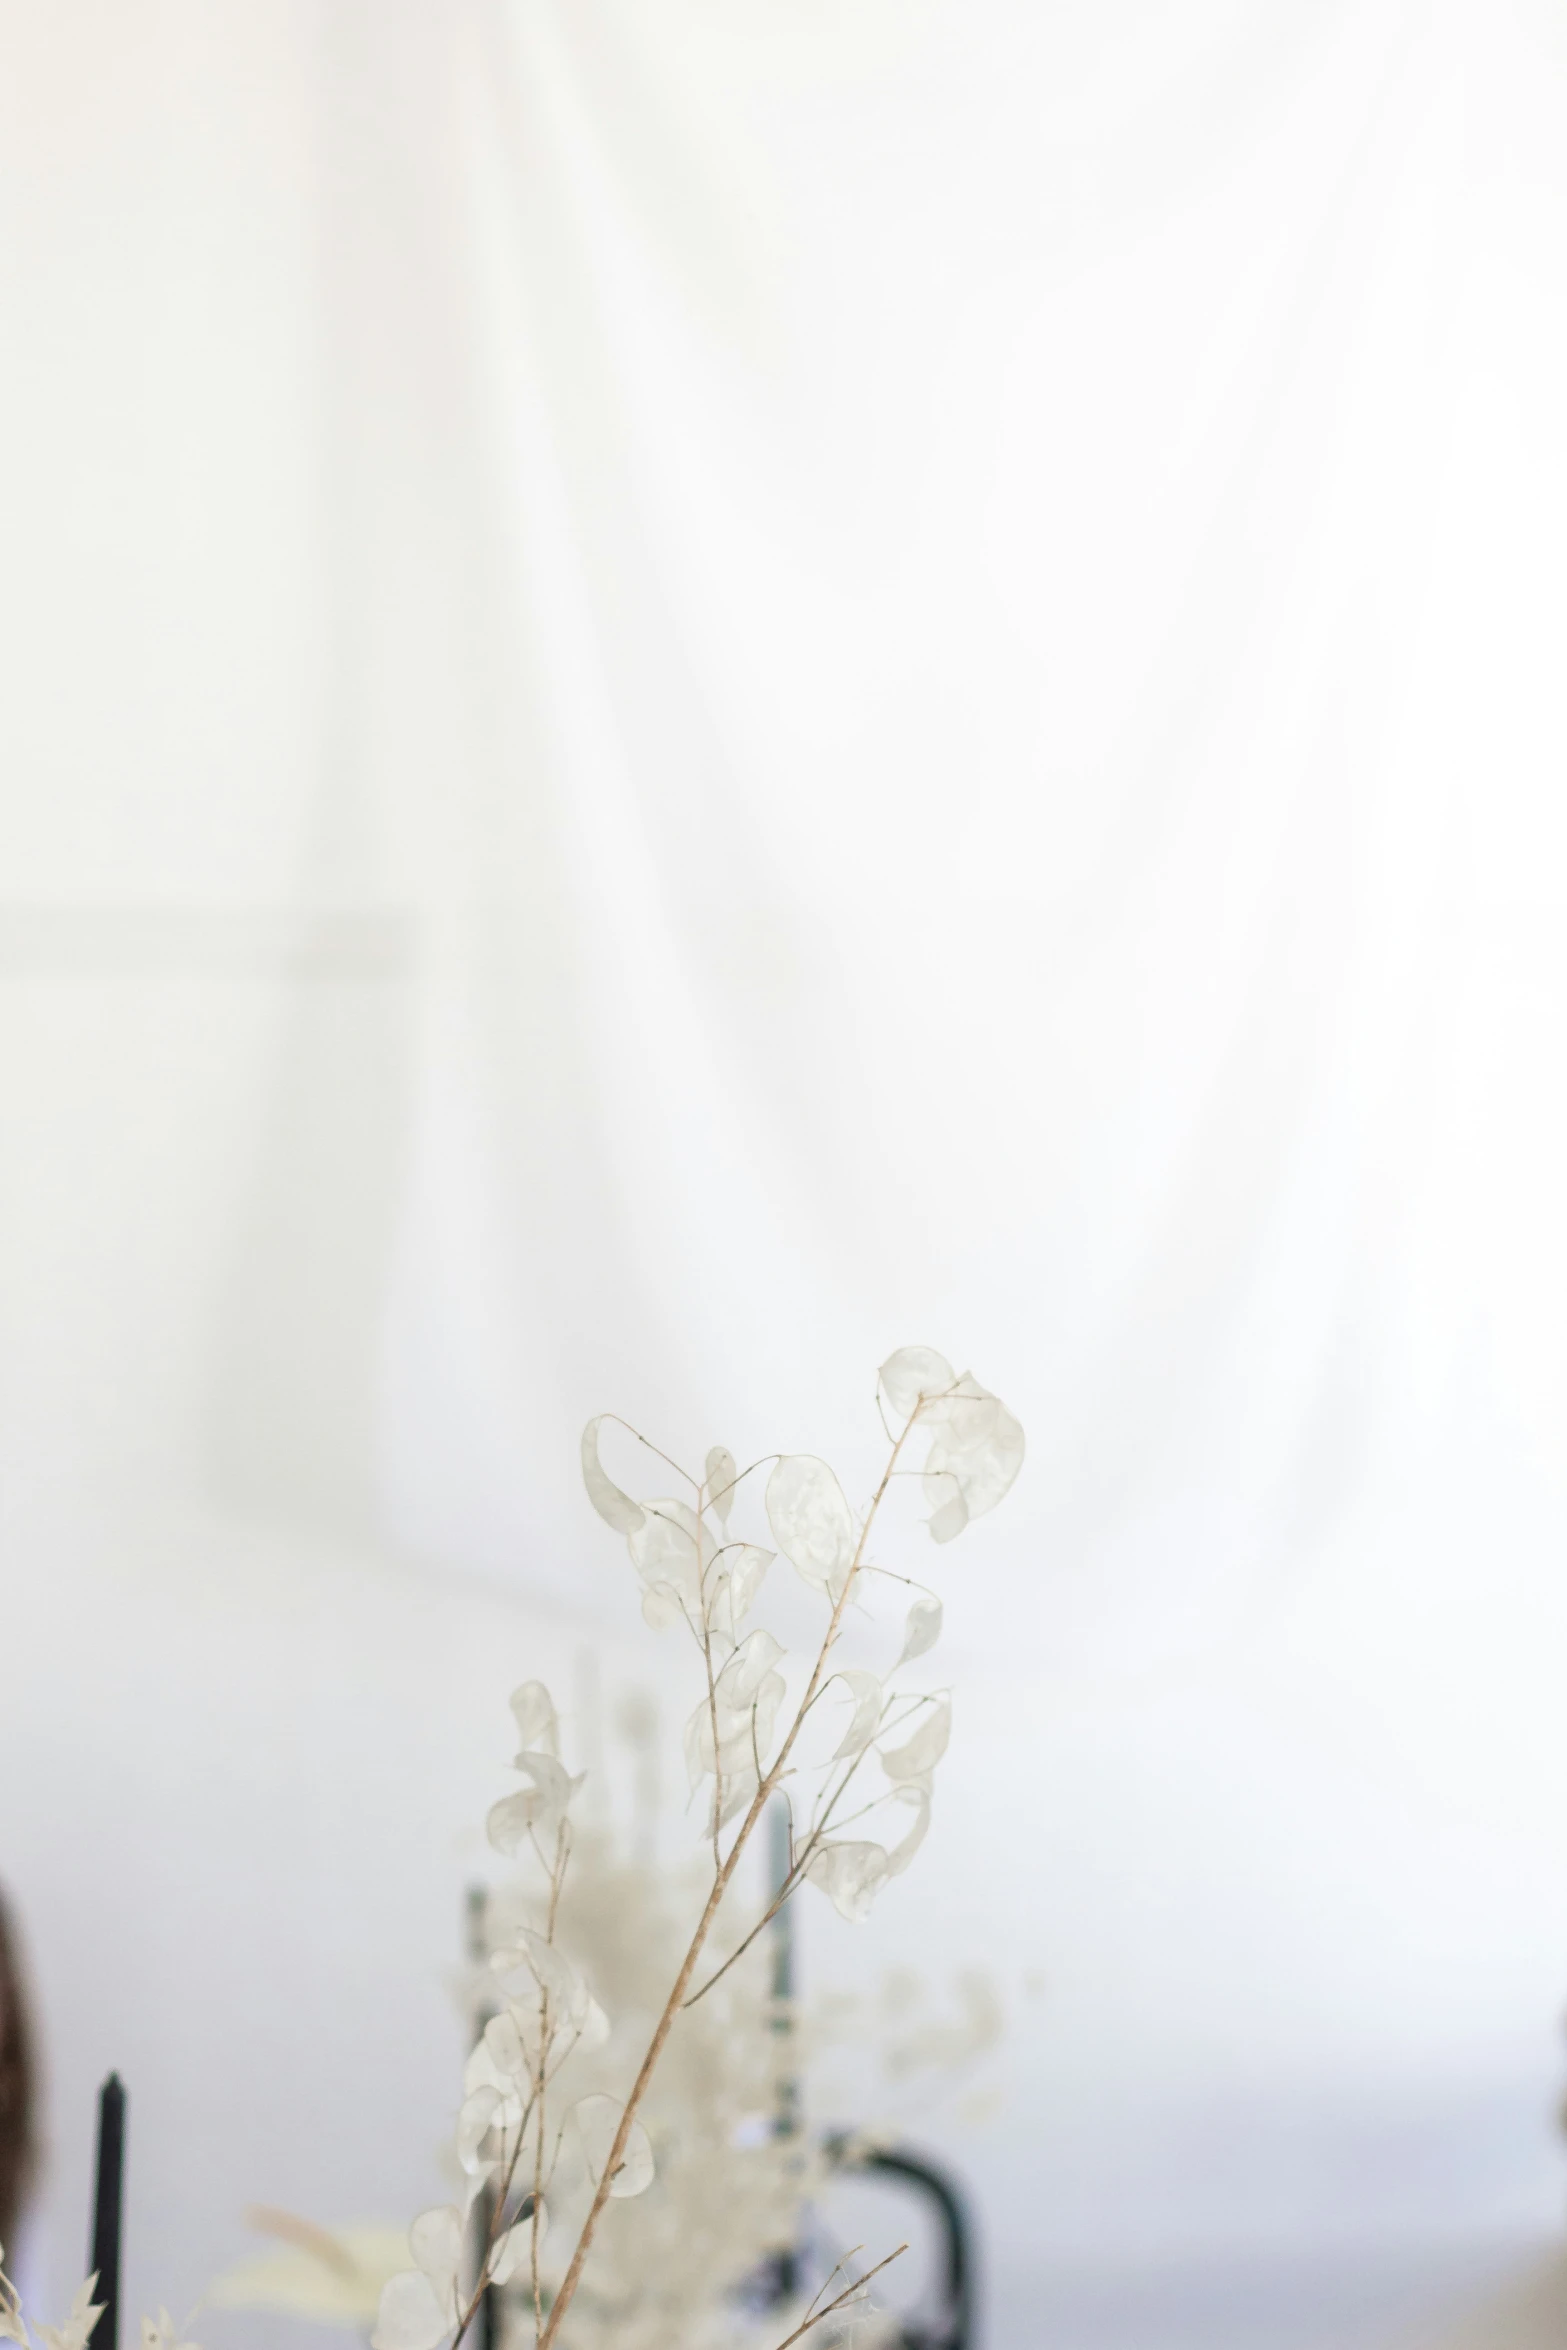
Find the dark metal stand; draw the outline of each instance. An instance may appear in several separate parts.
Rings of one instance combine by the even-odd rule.
[[[900,2328],[901,2350],[969,2350],[974,2318],[972,2230],[957,2183],[936,2165],[904,2148],[852,2151],[852,2141],[835,2137],[825,2148],[837,2167],[847,2172],[871,2173],[904,2182],[933,2207],[940,2226],[943,2251],[939,2306],[933,2316],[904,2315]],[[775,2029],[790,2031],[795,1980],[792,1907],[786,1902],[772,1922]],[[767,2299],[781,2303],[796,2291],[801,2265],[797,2252],[785,2251],[766,2264],[755,2283]],[[778,1802],[770,1818],[770,1875],[775,1896],[789,1879],[791,1854],[789,1808]],[[790,2135],[801,2127],[799,2085],[785,2076],[776,2127],[780,2135]]]
[[[927,2321],[911,2315],[903,2321],[900,2338],[905,2350],[968,2350],[973,2328],[973,2268],[970,2225],[961,2195],[954,2181],[933,2163],[905,2149],[891,2148],[844,2154],[841,2168],[899,2179],[914,2187],[936,2211],[941,2225],[943,2249],[940,2309]]]

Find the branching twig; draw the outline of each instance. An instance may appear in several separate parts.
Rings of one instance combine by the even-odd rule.
[[[774,1454],[760,1457],[742,1470],[726,1485],[719,1488],[708,1497],[708,1507],[715,1507],[719,1501],[733,1494],[744,1481],[758,1468],[780,1459],[782,1455]]]
[[[775,2350],[787,2350],[812,2328],[861,2295],[872,2278],[909,2248],[905,2242],[879,2261],[859,2279],[849,2285],[831,2300],[812,2312],[777,2346]]]
[[[722,1812],[723,1778],[715,1679],[712,1660],[711,1632],[708,1623],[707,1602],[704,1588],[702,1596],[703,1628],[701,1643],[707,1688],[709,1723],[714,1752],[713,1759],[714,1781],[711,1818],[711,1837],[715,1878],[721,1870],[720,1827]]]
[[[533,2113],[534,2099],[531,2095],[519,2120],[516,2142],[490,2209],[485,2245],[474,2290],[461,2314],[450,2350],[459,2350],[491,2282],[491,2264],[501,2230],[500,2224],[514,2183],[516,2169],[524,2148],[528,2123]],[[502,2152],[504,2158],[505,2136],[502,2129]]]
[[[682,2003],[688,2008],[698,2003],[745,1953],[777,1915],[805,1877],[811,1860],[833,1820],[834,1811],[858,1768],[872,1748],[870,1740],[850,1762],[840,1782],[808,1830],[804,1841],[796,1850],[791,1830],[791,1867],[763,1915],[706,1981]],[[903,1726],[929,1699],[923,1695],[914,1701],[908,1712],[877,1728],[876,1737]],[[850,1818],[859,1819],[885,1798],[877,1797]],[[802,1707],[798,1720],[803,1720],[806,1708]]]
[[[866,1514],[849,1567],[799,1709],[765,1778],[758,1784],[739,1831],[719,1867],[691,1941],[657,2023],[624,2107],[599,2182],[547,2320],[536,2338],[537,2350],[550,2350],[574,2295],[614,2179],[622,2162],[630,2132],[676,2018],[685,2001],[705,1943],[740,1858],[787,1765],[807,1713],[827,1675],[827,1667],[877,1513],[895,1472],[902,1449],[918,1420],[925,1400],[922,1396],[892,1447],[889,1460]]]
[[[683,1482],[692,1486],[700,1494],[701,1484],[659,1447],[655,1445],[630,1423],[617,1414],[607,1413],[600,1416],[623,1428],[641,1445],[671,1468]]]

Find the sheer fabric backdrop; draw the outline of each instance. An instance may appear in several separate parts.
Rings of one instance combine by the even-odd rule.
[[[1032,1452],[1013,1502],[943,1562],[959,1726],[928,1851],[859,1937],[812,1917],[813,1974],[990,1959],[1045,1986],[1014,2014],[1006,2112],[951,2149],[982,2191],[998,2339],[1024,2341],[1050,2264],[1544,2234],[1561,2200],[1549,2122],[1566,1957],[1563,1521],[1563,623],[1567,35],[1545,6],[838,0],[68,4],[13,15],[4,32],[6,691],[2,701],[7,1537],[0,1863],[29,1922],[52,2056],[54,2282],[75,2278],[94,2084],[113,2061],[133,2085],[133,2295],[193,2298],[258,2198],[332,2217],[418,2208],[452,2083],[440,1982],[512,1681],[599,1643],[607,1673],[647,1669],[622,1568],[579,1499],[574,1437],[590,1410],[620,1408],[678,1450],[862,1444],[874,1364],[911,1339],[959,1352],[1020,1412]]]

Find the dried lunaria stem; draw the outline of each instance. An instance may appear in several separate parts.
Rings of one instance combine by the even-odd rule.
[[[920,1442],[928,1535],[944,1545],[1006,1495],[1023,1461],[1023,1430],[996,1397],[931,1349],[909,1347],[882,1365],[877,1391],[890,1451],[869,1502],[856,1514],[829,1466],[810,1455],[771,1456],[742,1473],[724,1447],[713,1447],[696,1478],[631,1430],[625,1432],[677,1474],[683,1495],[639,1502],[610,1479],[599,1454],[606,1417],[591,1421],[581,1442],[585,1487],[598,1514],[625,1539],[642,1588],[643,1616],[656,1628],[684,1626],[700,1665],[701,1693],[684,1731],[692,1791],[701,1791],[713,1872],[694,1927],[625,2097],[583,2096],[555,2123],[551,2089],[572,2054],[603,2045],[610,2027],[581,1974],[555,1942],[555,1921],[571,1849],[570,1807],[580,1785],[561,1762],[557,1712],[544,1685],[529,1681],[513,1695],[523,1785],[491,1809],[487,1834],[500,1853],[534,1858],[548,1883],[545,1925],[491,1956],[501,2003],[469,2060],[455,2139],[468,2199],[422,2214],[410,2232],[415,2265],[384,2288],[373,2350],[431,2350],[461,2343],[487,2290],[527,2271],[539,2350],[550,2350],[572,2305],[607,2203],[640,2194],[653,2179],[654,2155],[638,2113],[681,2011],[710,1990],[803,1882],[813,1882],[847,1920],[862,1920],[880,1888],[909,1865],[929,1826],[933,1772],[949,1741],[950,1699],[944,1691],[891,1686],[894,1674],[932,1649],[942,1625],[937,1594],[870,1561],[867,1550],[888,1493]],[[788,1866],[772,1900],[703,1980],[699,1970],[723,1902],[769,1803],[783,1789],[792,1821]],[[820,1598],[826,1612],[818,1647],[792,1670],[778,1638],[747,1623],[777,1551]],[[882,1673],[834,1659],[848,1613],[889,1588],[911,1591],[893,1664]],[[766,1467],[765,1510],[776,1552],[730,1531],[745,1480]],[[570,2216],[570,2251],[557,2271],[543,2252],[550,2205]],[[477,2260],[464,2261],[469,2211],[482,2193],[489,2214]],[[790,2341],[864,2289],[863,2278],[798,2326]],[[859,1826],[870,1820],[894,1830],[885,1842]]]
[[[909,2249],[906,2243],[897,2247],[820,2307],[816,2305],[854,2253],[839,2261],[810,2304],[801,2323],[777,2345],[777,2350],[790,2350],[790,2346],[817,2325],[844,2307],[864,2300],[871,2279]]]

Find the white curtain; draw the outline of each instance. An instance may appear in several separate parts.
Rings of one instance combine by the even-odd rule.
[[[812,1918],[813,1974],[997,1962],[1013,2006],[1003,2115],[946,2145],[981,2194],[995,2343],[1040,2340],[1062,2278],[1141,2263],[1427,2247],[1432,2265],[1555,2226],[1555,2015],[1567,1990],[1563,1011],[1567,29],[1545,0],[1099,0],[422,0],[61,0],[4,26],[3,801],[5,1488],[0,1864],[29,1930],[53,2079],[50,2259],[59,2292],[77,2273],[93,2086],[112,2061],[133,2087],[132,2293],[177,2301],[240,2247],[252,2198],[337,2216],[418,2208],[453,2077],[439,1978],[514,1679],[619,1637],[633,1599],[575,1484],[577,1427],[618,1408],[679,1450],[786,1445],[858,1457],[881,1355],[918,1339],[970,1360],[1030,1431],[1025,1479],[944,1566],[959,1726],[928,1851],[859,1938]]]

